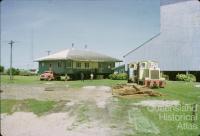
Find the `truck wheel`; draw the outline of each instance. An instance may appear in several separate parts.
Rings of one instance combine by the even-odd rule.
[[[57,76],[57,80],[60,81],[61,79],[60,75],[58,78]]]
[[[48,78],[48,81],[51,81],[52,79],[53,78]]]

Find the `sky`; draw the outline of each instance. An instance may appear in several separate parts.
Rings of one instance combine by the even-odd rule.
[[[38,67],[37,62],[33,62],[33,60],[47,55],[47,51],[50,50],[51,54],[64,49],[71,48],[73,42],[76,49],[84,49],[85,44],[89,48],[87,49],[101,53],[123,60],[123,55],[135,48],[155,35],[159,33],[160,29],[160,0],[3,0],[1,3],[1,65],[8,68],[10,64],[10,47],[8,43],[11,40],[15,41],[13,48],[13,67],[24,69],[36,68]]]

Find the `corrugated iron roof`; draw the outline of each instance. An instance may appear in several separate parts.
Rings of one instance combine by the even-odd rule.
[[[35,61],[41,61],[58,60],[69,60],[86,61],[90,61],[107,62],[121,62],[121,60],[114,58],[111,57],[103,54],[88,50],[84,49],[86,50],[71,49],[68,49],[61,51],[51,55],[36,59]]]
[[[181,2],[188,1],[192,1],[190,0],[161,0],[160,3],[161,6],[172,4],[175,4]]]
[[[164,71],[200,71],[200,37],[200,2],[197,0],[193,0],[183,1],[183,2],[179,2],[175,4],[169,4],[161,6],[161,32],[158,36],[132,51],[130,54],[125,55],[125,60],[127,64],[132,61],[147,60],[155,60],[159,62],[160,68]]]

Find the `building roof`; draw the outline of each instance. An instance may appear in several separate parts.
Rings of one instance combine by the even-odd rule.
[[[67,49],[62,51],[61,51],[54,54],[50,55],[40,58],[39,58],[34,61],[42,61],[59,60],[67,60],[84,61],[90,61],[107,62],[120,62],[121,60],[102,54],[92,51],[88,50],[84,49],[86,50],[71,49]]]
[[[161,70],[166,71],[200,71],[200,37],[200,2],[197,0],[181,0],[183,1],[178,0],[178,3],[166,4],[161,5],[161,24],[160,33],[149,40],[137,48],[133,50],[124,56],[125,58],[125,62],[128,63],[132,61],[147,60],[153,60],[158,61],[160,66]],[[167,2],[167,0],[161,0],[161,2],[163,1]]]
[[[113,70],[117,70],[125,68],[125,64],[118,66],[113,68]]]
[[[176,4],[177,3],[187,1],[191,1],[189,0],[161,0],[160,3],[161,6],[172,4]]]

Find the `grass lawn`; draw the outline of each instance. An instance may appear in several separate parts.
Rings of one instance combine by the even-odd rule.
[[[107,104],[108,108],[104,109],[100,109],[90,104],[95,105],[95,103],[89,103],[84,102],[78,107],[73,107],[74,113],[77,115],[79,123],[84,123],[88,121],[90,117],[95,116],[106,118],[106,121],[111,122],[111,128],[116,129],[121,129],[125,132],[127,132],[122,135],[129,136],[169,136],[200,136],[200,88],[194,86],[200,83],[196,83],[175,81],[167,81],[167,84],[165,88],[154,89],[164,95],[160,97],[154,97],[126,98],[115,98],[119,100],[116,103],[114,100],[110,103]],[[31,111],[38,115],[41,115],[49,112],[53,112],[53,109],[57,107],[59,102],[49,101],[39,101],[31,99],[26,100],[1,100],[1,113],[11,113],[19,110],[24,111]],[[133,104],[141,101],[142,100],[176,100],[180,101],[181,105],[176,107],[178,110],[173,109],[150,110],[146,107],[138,106],[133,106]],[[86,80],[85,82],[77,81],[49,81],[58,85],[68,85],[73,88],[79,88],[83,86],[92,85],[102,85],[111,86],[120,83],[126,83],[126,81],[118,80],[113,80],[106,79],[102,80],[92,80],[94,81]],[[29,77],[15,76],[15,81],[14,79],[13,84],[36,84],[43,84],[47,81],[39,81],[38,77]],[[197,104],[197,108],[195,112],[195,118],[193,123],[190,117],[193,115],[191,108],[193,104]],[[179,120],[162,119],[164,115],[172,117],[173,116],[181,116],[183,117]],[[2,76],[2,84],[11,84],[9,80],[8,76]],[[189,104],[190,109],[180,109]]]
[[[173,81],[168,81],[166,88],[154,89],[165,95],[158,97],[150,97],[138,98],[134,99],[120,98],[119,105],[118,109],[113,109],[113,117],[115,121],[117,120],[122,123],[119,118],[123,118],[124,120],[129,120],[129,126],[133,126],[137,125],[136,132],[127,134],[127,135],[146,136],[152,136],[156,135],[163,136],[199,136],[200,134],[200,88],[194,87],[197,83]],[[177,107],[171,108],[153,110],[151,108],[139,106],[137,110],[134,107],[130,106],[137,102],[139,102],[142,100],[176,100],[180,101],[181,105]],[[195,118],[193,124],[191,118],[193,114],[192,105],[197,103],[197,107],[195,113]],[[158,134],[154,133],[157,129],[161,132]],[[151,132],[151,133],[142,132],[145,130]],[[130,117],[127,119],[127,111]],[[170,117],[164,119],[164,115],[165,117]],[[177,118],[173,118],[174,115]]]
[[[1,109],[1,113],[5,113],[12,114],[13,112],[20,111],[32,112],[38,115],[41,115],[53,109],[55,104],[57,103],[53,101],[40,101],[32,99],[27,99],[25,100],[1,100],[1,104],[0,109]]]
[[[111,86],[121,83],[126,83],[126,81],[124,80],[112,80],[108,79],[98,80],[86,80],[83,82],[79,80],[75,81],[40,81],[38,76],[14,76],[14,80],[11,81],[7,75],[3,75],[2,77],[1,75],[1,83],[4,84],[19,84],[24,85],[22,84],[31,85],[36,85],[45,84],[47,82],[54,83],[52,84],[59,85],[65,85],[63,86],[67,85],[72,88],[80,88],[84,86],[96,86],[100,85]]]
[[[193,104],[200,104],[200,89],[199,87],[195,87],[196,84],[200,84],[200,83],[187,82],[177,81],[168,81],[166,86],[165,88],[155,89],[156,90],[165,95],[159,98],[164,99],[172,99],[179,100],[184,103]]]
[[[11,78],[7,75],[1,75],[1,83],[4,84],[36,84],[40,83],[39,77],[37,76],[13,76],[13,80],[8,79]]]

